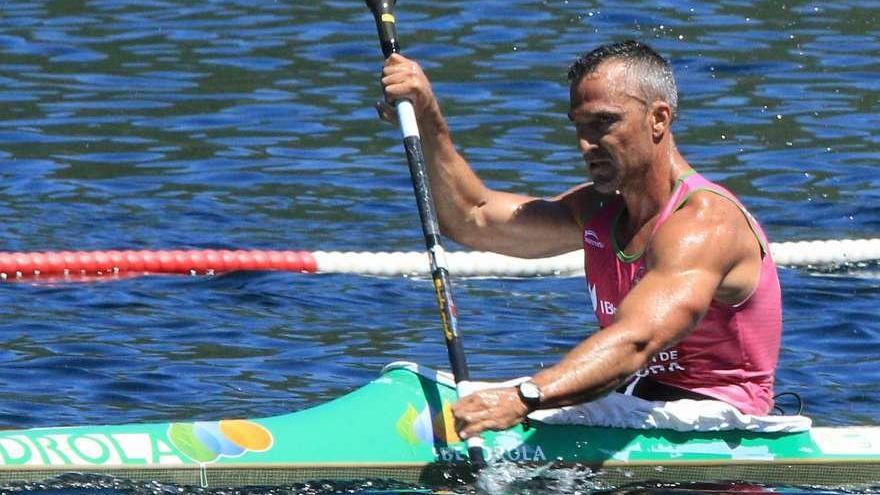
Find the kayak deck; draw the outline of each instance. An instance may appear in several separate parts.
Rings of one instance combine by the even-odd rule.
[[[450,408],[456,395],[446,376],[409,364],[388,367],[378,379],[338,399],[310,409],[263,419],[31,429],[0,432],[0,481],[4,483],[40,480],[71,472],[102,474],[140,481],[157,481],[206,486],[281,486],[316,480],[392,479],[403,482],[443,485],[467,472],[466,447],[454,432]],[[764,434],[738,431],[686,433],[663,430],[637,430],[534,423],[527,431],[521,427],[485,434],[485,455],[492,463],[509,462],[596,471],[595,480],[615,486],[641,481],[742,481],[781,484],[834,486],[851,485],[880,485],[880,427],[814,428],[806,433]]]

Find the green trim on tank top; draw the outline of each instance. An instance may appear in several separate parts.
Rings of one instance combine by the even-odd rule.
[[[625,202],[617,213],[611,225],[611,232],[612,246],[615,251],[617,257],[621,262],[628,263],[632,263],[638,261],[644,254],[646,249],[642,249],[640,252],[630,255],[624,252],[619,245],[617,234],[619,221],[626,207]],[[671,196],[673,197],[677,194],[685,179],[692,175],[696,174],[696,170],[692,169],[676,179],[675,185]],[[680,206],[679,204],[675,209],[677,210]]]

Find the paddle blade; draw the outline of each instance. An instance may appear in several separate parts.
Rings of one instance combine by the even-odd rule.
[[[374,16],[383,53],[386,58],[392,54],[400,51],[397,37],[396,22],[393,10],[396,0],[364,0]]]

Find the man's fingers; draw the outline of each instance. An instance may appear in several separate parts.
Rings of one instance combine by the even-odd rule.
[[[419,81],[413,79],[407,74],[390,74],[381,78],[381,84],[385,93],[386,101],[393,101],[402,98],[412,98],[418,96],[422,91],[422,87]]]
[[[507,428],[507,425],[501,424],[497,419],[490,416],[477,418],[473,421],[468,423],[462,428],[458,429],[460,438],[465,439],[476,436],[485,431],[490,430],[501,430]]]
[[[477,398],[477,394],[472,394],[461,398],[453,407],[453,415],[455,419],[455,427],[462,439],[466,437],[466,433],[473,424],[474,419],[474,414],[482,410]]]
[[[484,421],[477,422],[467,421],[466,420],[465,424],[458,428],[458,434],[461,439],[466,439],[480,434],[480,433],[488,428],[483,426]]]
[[[398,53],[394,53],[384,61],[383,69],[393,69],[397,67],[406,66],[409,64],[413,64],[414,62],[401,55]]]
[[[381,74],[381,84],[384,91],[386,102],[392,104],[396,101],[402,99],[410,100],[414,105],[418,116],[428,106],[433,96],[429,83],[420,66],[416,62],[395,54],[387,59]]]
[[[394,124],[397,123],[397,114],[393,106],[384,101],[377,101],[375,104],[375,108],[380,119]]]
[[[475,436],[486,430],[501,430],[512,427],[520,422],[525,415],[524,407],[520,404],[515,392],[512,388],[484,390],[468,395],[460,399],[453,408],[456,430],[463,439]]]
[[[475,436],[488,429],[497,429],[497,422],[493,415],[492,410],[488,408],[483,396],[479,393],[475,393],[462,398],[453,408],[453,413],[456,420],[456,429],[462,439]]]
[[[374,109],[375,108],[380,119],[388,121],[386,114],[385,109],[386,104],[382,101],[376,101],[374,105]]]

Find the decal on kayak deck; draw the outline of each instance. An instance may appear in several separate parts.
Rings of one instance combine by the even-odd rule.
[[[400,436],[408,443],[414,446],[422,444],[431,446],[437,461],[450,462],[466,461],[468,457],[466,447],[455,431],[451,406],[445,399],[442,404],[442,411],[434,411],[427,405],[420,411],[410,403],[395,425]],[[546,456],[540,444],[533,447],[524,443],[520,434],[512,432],[498,432],[494,438],[494,446],[483,446],[485,459],[491,461],[503,460],[514,461],[546,461]]]
[[[146,433],[116,433],[112,434],[92,433],[83,433],[73,430],[57,433],[43,433],[38,431],[33,432],[9,434],[0,437],[0,464],[7,465],[109,465],[139,465],[154,464],[167,465],[184,464],[184,462],[166,441]]]
[[[214,462],[221,457],[236,457],[248,452],[266,451],[273,446],[273,435],[262,426],[252,421],[240,420],[223,420],[214,422],[175,423],[168,426],[167,437],[146,432],[118,433],[84,433],[78,428],[55,432],[46,432],[38,430],[0,435],[0,465],[150,465],[178,465],[187,463],[187,458],[200,463]]]
[[[251,421],[243,420],[222,420],[215,421],[188,423],[174,423],[169,426],[168,437],[172,444],[182,453],[196,462],[205,463],[213,462],[222,457],[236,457],[250,451],[259,452],[268,450],[273,444],[272,433],[260,425]]]
[[[505,461],[514,462],[544,462],[548,459],[541,444],[532,446],[523,442],[522,436],[518,433],[510,431],[503,431],[495,434],[492,445],[483,445],[484,460],[491,462]],[[462,443],[454,446],[440,447],[435,447],[434,451],[436,459],[443,462],[460,462],[467,461],[469,457],[466,448]]]
[[[424,444],[433,446],[437,442],[449,444],[462,442],[454,429],[454,419],[452,415],[451,406],[445,399],[442,404],[442,410],[438,412],[433,411],[427,404],[420,412],[410,403],[401,417],[397,421],[396,428],[401,437],[408,443],[412,445]]]

